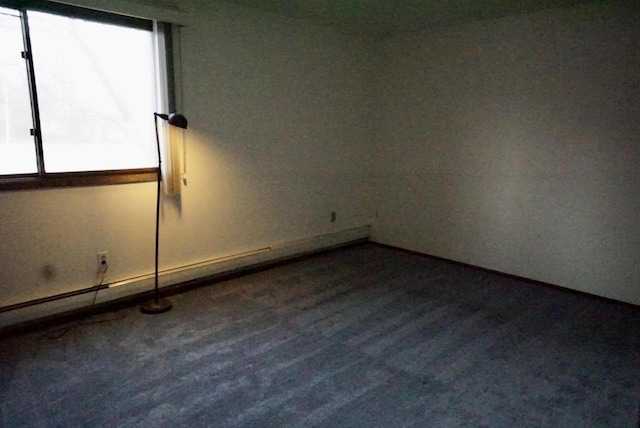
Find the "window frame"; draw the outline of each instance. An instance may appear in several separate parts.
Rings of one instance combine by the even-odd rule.
[[[0,175],[0,191],[9,191],[48,188],[96,186],[157,181],[158,167],[74,172],[59,172],[51,173],[45,171],[36,80],[32,56],[27,11],[36,11],[70,17],[152,31],[156,39],[154,56],[156,56],[156,84],[158,91],[159,105],[166,105],[172,112],[175,104],[172,24],[151,20],[43,0],[0,0],[0,7],[7,7],[19,12],[23,21],[22,27],[23,31],[24,48],[27,53],[25,59],[34,127],[32,132],[36,154],[38,172],[25,174],[12,174]],[[149,113],[150,123],[154,112]]]

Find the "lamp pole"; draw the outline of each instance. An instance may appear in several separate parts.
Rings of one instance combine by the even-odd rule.
[[[166,114],[154,113],[154,120],[158,160],[157,179],[156,208],[155,243],[155,264],[154,279],[155,283],[154,290],[154,298],[140,306],[141,313],[150,314],[156,314],[169,311],[172,307],[171,301],[165,298],[160,299],[159,292],[159,284],[158,280],[159,272],[159,227],[160,205],[160,196],[162,176],[161,165],[162,167],[162,161],[157,119],[160,118],[167,121],[172,126],[176,126],[183,129],[187,129],[187,120],[183,115],[174,113],[168,115]]]

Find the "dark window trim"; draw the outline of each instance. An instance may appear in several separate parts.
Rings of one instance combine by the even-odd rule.
[[[30,34],[30,29],[27,14],[25,10],[21,10],[20,13],[22,21],[23,39],[23,43],[27,54],[25,60],[30,97],[31,102],[32,120],[33,127],[32,132],[34,139],[37,165],[40,177],[44,174],[45,169],[44,160],[44,154],[42,141],[40,115],[39,108],[38,95],[35,76],[35,71],[33,63],[32,50]]]
[[[27,10],[45,12],[62,16],[87,20],[145,30],[149,31],[153,31],[153,21],[151,20],[124,15],[76,6],[43,0],[0,0],[0,6],[22,10]]]
[[[44,172],[43,164],[39,166],[41,173],[9,175],[0,175],[0,192],[9,191],[72,187],[85,187],[146,182],[152,182],[157,180],[158,167],[132,169],[79,172],[51,173]],[[24,11],[40,11],[70,17],[140,29],[147,31],[153,31],[153,20],[139,18],[43,0],[0,0],[0,6],[15,9],[23,12],[23,19],[25,19]],[[170,35],[166,38],[167,50],[167,66],[172,65],[172,61],[170,40],[171,28],[170,24],[158,23],[164,26],[165,31]],[[173,70],[169,69],[169,89],[170,93],[173,86]],[[39,136],[35,135],[36,148],[40,142]],[[43,160],[42,152],[40,153],[39,162]],[[34,75],[31,69],[30,77]]]
[[[156,182],[158,168],[142,168],[144,169],[114,170],[83,172],[55,173],[48,173],[41,177],[36,174],[26,175],[3,176],[0,180],[0,191],[11,191],[41,189],[67,187],[83,187],[122,184],[149,182]]]
[[[158,29],[164,36],[166,72],[168,88],[167,89],[169,112],[176,112],[176,104],[175,71],[175,64],[173,42],[173,28],[170,23],[162,22],[158,22]]]

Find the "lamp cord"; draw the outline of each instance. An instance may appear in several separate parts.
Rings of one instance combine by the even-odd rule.
[[[86,321],[86,318],[81,319],[71,324],[45,333],[44,335],[51,340],[57,339],[65,335],[73,329],[79,326],[89,325],[103,323],[122,319],[126,318],[127,314],[115,312],[116,316],[111,317],[104,319],[99,319],[90,321]],[[103,285],[106,273],[108,269],[108,264],[105,263],[101,276],[100,281],[97,286]],[[90,306],[94,306],[97,300],[97,297],[99,290],[96,290],[93,300]]]

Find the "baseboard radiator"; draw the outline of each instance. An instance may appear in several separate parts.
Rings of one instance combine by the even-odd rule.
[[[176,287],[197,279],[223,275],[230,272],[248,271],[258,266],[273,264],[297,257],[369,239],[371,235],[370,225],[333,232],[332,233],[312,236],[293,241],[289,241],[247,251],[215,258],[159,271],[159,288]],[[153,289],[155,276],[152,272],[146,274],[50,296],[0,307],[0,329],[31,321],[110,302],[146,293]]]

